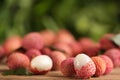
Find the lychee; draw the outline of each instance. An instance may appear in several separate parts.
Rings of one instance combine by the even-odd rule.
[[[30,60],[29,59],[25,54],[17,52],[12,53],[10,56],[9,56],[7,60],[7,64],[9,68],[10,69],[15,70],[21,68],[23,68],[28,69],[30,64]]]
[[[23,48],[27,49],[25,50],[32,49],[38,49],[39,50],[43,48],[44,44],[43,40],[40,34],[41,33],[36,32],[33,32],[26,34],[23,39],[23,43],[21,44],[23,44]]]
[[[96,67],[96,71],[94,75],[94,76],[98,77],[103,75],[106,69],[106,65],[105,61],[101,58],[97,56],[93,57],[92,58],[92,59]]]
[[[50,57],[51,57],[53,62],[53,66],[52,70],[60,70],[60,65],[62,61],[66,59],[66,58],[65,54],[59,51],[53,51],[50,53]]]
[[[34,74],[42,74],[40,75],[45,74],[52,69],[53,64],[52,60],[49,56],[45,55],[40,55],[35,57],[31,60],[30,67],[30,71]]]
[[[104,73],[105,74],[106,74],[110,73],[113,69],[113,62],[112,61],[108,56],[104,55],[100,55],[99,57],[103,59],[105,61],[106,65],[106,69]]]
[[[119,67],[120,65],[120,50],[116,48],[111,49],[107,50],[104,54],[109,57],[110,57],[114,65],[114,67]]]
[[[35,49],[30,49],[25,53],[30,59],[30,60],[35,57],[42,54],[39,50]]]
[[[69,58],[65,59],[65,60],[61,62],[60,69],[60,70],[64,76],[75,76],[76,72],[75,74],[74,63],[74,58]]]
[[[8,39],[4,42],[3,47],[5,51],[5,53],[7,56],[11,54],[9,53],[11,53],[18,49],[22,46],[22,41],[21,37],[17,36],[13,36],[8,38],[6,38]]]
[[[106,34],[102,36],[99,42],[101,46],[101,49],[106,50],[113,49],[111,48],[116,48],[117,47],[113,42],[111,39],[113,36],[114,38],[114,34]]]
[[[49,46],[55,42],[56,34],[51,30],[42,30],[44,31],[40,31],[40,33],[43,39],[45,46]]]
[[[81,53],[82,54],[78,54],[75,58],[74,61],[74,65],[77,76],[81,78],[85,79],[89,78],[95,74],[96,68],[94,63],[91,59],[90,57],[85,54]]]
[[[55,44],[57,42],[67,43],[68,44],[74,42],[75,42],[75,38],[74,37],[69,31],[65,29],[62,29],[58,31],[56,35],[57,36],[55,40]]]

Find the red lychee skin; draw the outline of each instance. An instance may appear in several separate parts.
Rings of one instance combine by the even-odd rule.
[[[75,42],[75,38],[74,37],[69,31],[65,29],[62,29],[58,31],[56,37],[57,35],[55,42],[55,43],[59,43],[60,42],[69,44],[70,43]]]
[[[5,56],[4,50],[2,46],[0,46],[0,60],[4,58]]]
[[[106,65],[105,61],[101,58],[97,56],[96,57],[92,57],[92,59],[96,67],[96,71],[94,75],[94,76],[98,77],[103,75],[106,69]]]
[[[44,30],[40,32],[41,35],[43,39],[45,46],[49,46],[53,44],[55,42],[56,34],[51,30]]]
[[[72,43],[69,44],[69,45],[71,49],[73,54],[72,53],[72,57],[74,57],[83,51],[82,47],[76,42]]]
[[[60,70],[64,76],[75,76],[76,72],[75,74],[74,63],[74,58],[69,58],[65,59],[65,60],[61,62],[60,69]]]
[[[109,57],[112,61],[114,66],[115,67],[113,68],[118,67],[120,66],[120,50],[116,48],[112,48],[114,49],[107,50],[104,54]]]
[[[85,47],[83,51],[85,53],[90,57],[97,56],[99,51],[100,51],[100,45],[99,44],[95,44],[93,45],[89,46],[91,45],[87,46],[86,45],[86,49]]]
[[[37,56],[38,56],[42,54],[39,50],[35,49],[31,49],[29,50],[25,53],[30,59],[30,60]]]
[[[13,52],[18,49],[22,46],[22,39],[18,36],[13,36],[9,38],[4,42],[4,43],[3,47],[5,51],[6,56],[10,55],[11,52]]]
[[[29,69],[30,61],[29,59],[25,54],[17,52],[12,53],[10,56],[9,56],[7,60],[7,64],[9,68],[9,69],[14,70],[21,68]]]
[[[104,73],[104,75],[109,74],[113,69],[113,62],[112,61],[108,56],[104,55],[100,55],[99,57],[103,59],[105,61],[106,65],[106,69]]]
[[[64,55],[65,54],[59,51],[52,51],[50,54],[50,56],[53,62],[53,66],[52,70],[60,70],[60,65],[62,61],[66,59],[66,56]]]
[[[101,49],[106,50],[113,49],[111,48],[116,48],[117,46],[111,41],[113,40],[109,40],[113,37],[114,37],[114,34],[105,34],[100,40],[99,42],[101,46]]]
[[[93,62],[94,61],[89,61],[88,63],[80,68],[80,70],[76,69],[75,69],[77,76],[83,79],[87,79],[94,75],[96,70],[95,65]]]
[[[49,56],[52,51],[50,48],[46,47],[45,47],[40,50],[42,54],[47,55]]]
[[[28,34],[24,36],[22,44],[23,44],[23,48],[27,49],[25,50],[34,49],[38,49],[39,50],[43,48],[44,44],[43,40],[41,36],[38,32],[30,32],[32,33],[28,33]]]
[[[72,51],[69,45],[65,43],[55,43],[54,46],[55,48],[63,52],[64,52],[67,57],[72,57],[73,55]]]
[[[100,50],[100,44],[96,43],[89,38],[83,37],[85,38],[81,38],[78,40],[79,46],[83,47],[82,48],[84,53],[91,57],[94,56],[98,55],[97,54]]]

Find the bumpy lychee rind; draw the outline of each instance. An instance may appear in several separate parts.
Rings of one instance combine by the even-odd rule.
[[[12,53],[10,56],[9,56],[7,60],[7,64],[9,68],[9,69],[14,70],[21,68],[25,68],[28,69],[30,64],[30,60],[29,59],[25,54],[17,52]]]
[[[120,65],[120,50],[116,48],[111,49],[107,50],[104,54],[111,58],[112,61],[114,65],[114,67],[119,67]]]
[[[74,61],[74,58],[68,58],[63,61],[62,62],[60,66],[60,70],[64,76],[74,76],[75,74],[74,63],[73,65]]]
[[[104,55],[100,55],[101,58],[105,61],[106,65],[106,69],[104,73],[105,74],[106,74],[110,73],[113,69],[113,62],[112,61],[108,56]]]
[[[96,71],[94,75],[94,76],[98,77],[103,75],[106,69],[106,65],[105,61],[101,58],[96,56],[97,57],[92,57],[92,59],[96,67]]]
[[[85,79],[89,78],[95,74],[96,68],[94,63],[89,56],[88,56],[84,54],[79,54],[75,57],[74,64],[75,70],[78,77]]]
[[[25,53],[30,59],[30,60],[35,57],[42,54],[39,50],[35,49],[31,49],[29,50]]]
[[[82,66],[80,70],[76,69],[74,70],[76,70],[76,74],[81,78],[87,79],[88,78],[89,78],[95,74],[96,69],[94,64],[93,61],[89,61],[86,65]]]
[[[38,32],[32,32],[30,33],[29,33],[23,37],[22,45],[24,49],[25,47],[26,50],[31,49],[38,49],[39,50],[43,48],[44,44],[43,40],[41,36]]]
[[[50,53],[50,57],[51,57],[53,62],[53,66],[52,70],[60,70],[60,65],[62,61],[66,59],[66,58],[65,54],[59,51],[53,51]]]

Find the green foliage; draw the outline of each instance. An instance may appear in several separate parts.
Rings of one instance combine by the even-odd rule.
[[[98,40],[103,34],[108,33],[118,33],[120,28],[120,18],[119,1],[117,0],[58,0],[60,1],[52,0],[1,0],[0,3],[0,43],[2,43],[6,38],[15,34],[18,34],[22,36],[27,33],[33,31],[39,31],[45,29],[50,29],[56,31],[62,28],[65,28],[69,30],[73,33],[76,38],[83,36],[88,36],[96,40]]]

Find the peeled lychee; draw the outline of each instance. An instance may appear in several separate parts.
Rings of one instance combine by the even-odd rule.
[[[22,46],[22,39],[18,36],[11,36],[13,37],[9,37],[4,43],[3,47],[5,51],[5,53],[7,56],[10,55],[11,52],[13,52],[18,49]]]
[[[29,50],[25,53],[30,59],[30,60],[35,57],[42,54],[39,50],[35,49],[31,49]]]
[[[90,57],[85,54],[79,54],[75,57],[74,61],[74,65],[77,76],[84,79],[89,78],[95,74],[96,68],[94,63],[91,59]]]
[[[10,56],[9,56],[7,60],[7,64],[9,68],[10,69],[15,70],[21,68],[23,68],[28,69],[30,64],[30,60],[29,59],[25,54],[17,52],[12,53]]]
[[[52,60],[49,56],[45,55],[41,55],[34,57],[31,61],[30,65],[30,69],[33,74],[45,74],[52,69],[53,64]]]
[[[59,51],[53,51],[50,53],[50,57],[51,57],[53,62],[53,66],[52,70],[60,70],[60,65],[62,61],[66,59],[66,58],[65,54]]]
[[[98,77],[103,75],[106,69],[106,65],[105,61],[101,58],[97,56],[93,57],[92,58],[92,59],[96,67],[96,71],[94,75],[94,76]]]
[[[68,58],[63,61],[62,62],[60,66],[60,70],[64,76],[75,76],[76,72],[75,74],[74,63],[74,58]]]
[[[100,55],[99,57],[103,59],[105,61],[106,65],[106,69],[104,73],[105,74],[106,74],[110,73],[113,69],[113,62],[112,61],[108,56],[104,55]]]
[[[114,67],[119,67],[120,65],[120,50],[116,48],[111,49],[107,50],[104,54],[109,57],[110,57],[114,65]]]
[[[111,48],[116,48],[116,45],[112,42],[111,38],[114,37],[114,34],[105,34],[104,36],[103,34],[103,38],[102,36],[99,42],[101,46],[101,49],[106,50],[113,49]]]
[[[40,34],[41,33],[35,32],[30,32],[32,33],[28,33],[28,34],[24,36],[23,41],[22,45],[23,43],[23,48],[27,49],[25,50],[32,49],[38,49],[39,50],[43,48],[44,44],[43,40]]]

